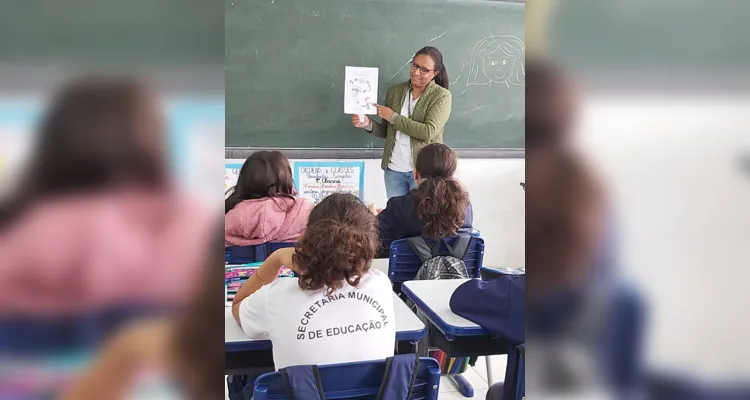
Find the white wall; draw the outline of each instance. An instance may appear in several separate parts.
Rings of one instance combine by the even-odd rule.
[[[740,157],[750,150],[750,98],[724,99],[720,96],[685,98],[618,97],[589,98],[581,126],[580,143],[609,186],[621,229],[621,250],[624,272],[636,278],[650,300],[650,332],[648,344],[651,361],[655,364],[689,369],[725,379],[739,375],[750,376],[750,347],[745,343],[750,334],[748,283],[750,276],[750,180],[740,169]]]
[[[474,212],[474,226],[479,229],[486,244],[485,265],[519,267],[525,266],[524,224],[525,202],[524,193],[519,183],[525,181],[525,159],[460,159],[457,173],[457,177],[466,187],[470,195]],[[385,207],[387,199],[383,179],[383,172],[380,167],[380,160],[365,160],[365,173],[364,196],[366,202],[373,202],[381,208]],[[245,160],[226,160],[227,163],[241,163]],[[315,161],[333,161],[331,160],[311,160]]]

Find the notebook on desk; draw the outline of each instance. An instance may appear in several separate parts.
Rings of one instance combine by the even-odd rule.
[[[225,265],[225,283],[226,299],[231,301],[236,293],[250,276],[263,264],[259,261],[258,263],[254,263],[235,265]],[[293,277],[293,271],[287,267],[282,267],[278,277]]]

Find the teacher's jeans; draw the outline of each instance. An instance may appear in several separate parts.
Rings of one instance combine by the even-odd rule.
[[[395,197],[406,195],[411,190],[416,188],[416,184],[413,172],[397,172],[387,168],[384,172],[384,177],[386,192],[388,199]]]

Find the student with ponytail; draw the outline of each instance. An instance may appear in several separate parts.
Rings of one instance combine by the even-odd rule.
[[[388,89],[383,105],[377,105],[377,112],[381,122],[373,120],[366,116],[362,122],[357,115],[352,115],[352,122],[355,127],[362,128],[374,136],[385,139],[384,151],[381,166],[385,172],[384,177],[388,198],[403,196],[416,187],[413,161],[421,148],[430,143],[442,143],[444,127],[451,114],[452,97],[449,88],[449,80],[441,52],[437,48],[428,46],[418,50],[411,63],[410,77],[408,81],[394,85]]]
[[[460,232],[468,232],[472,231],[473,214],[468,194],[459,181],[454,178],[457,165],[457,158],[454,152],[444,144],[429,144],[421,149],[416,159],[415,176],[417,187],[406,195],[392,198],[388,201],[387,206],[378,216],[381,236],[381,257],[387,257],[388,249],[392,241],[409,237],[420,236],[432,239],[436,239],[455,235]]]

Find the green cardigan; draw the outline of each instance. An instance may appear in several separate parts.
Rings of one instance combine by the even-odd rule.
[[[416,161],[418,151],[427,144],[443,142],[444,127],[451,113],[452,96],[450,91],[431,81],[420,96],[410,118],[401,115],[397,116],[393,124],[387,121],[378,122],[372,120],[372,130],[371,135],[385,139],[384,149],[381,167],[385,170],[389,164],[396,141],[396,132],[399,131],[411,137],[412,158]],[[410,85],[409,81],[393,86],[387,92],[384,105],[390,108],[396,113],[400,112],[404,99],[408,92]]]

